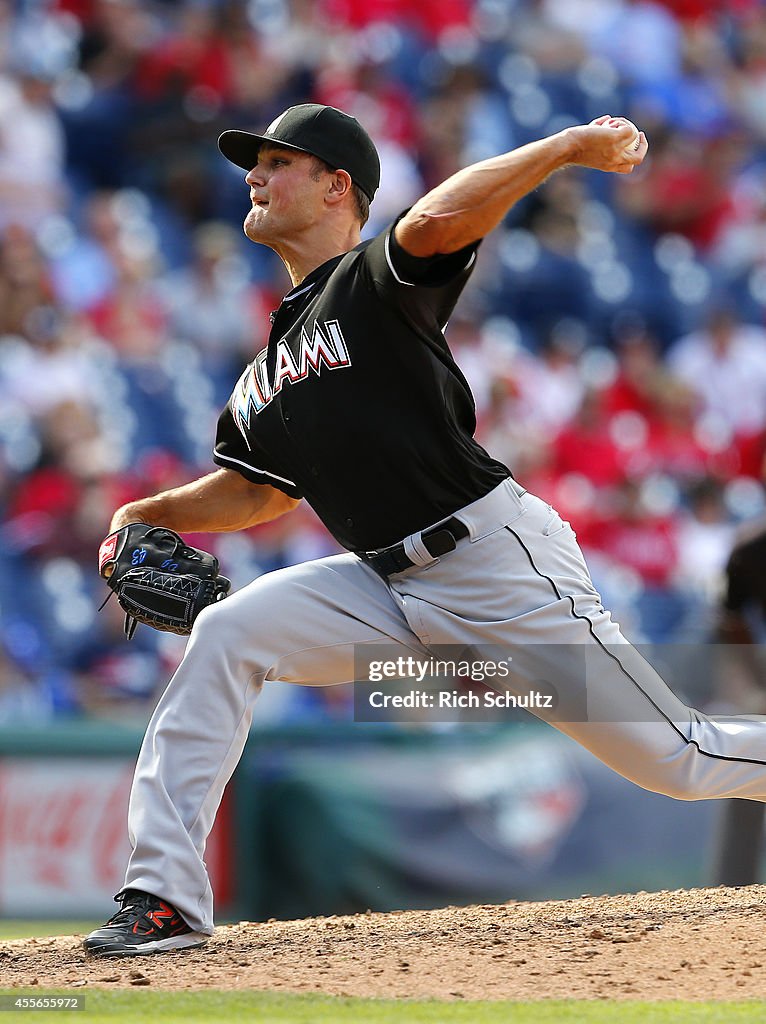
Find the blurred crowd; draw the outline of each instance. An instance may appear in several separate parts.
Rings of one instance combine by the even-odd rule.
[[[183,652],[183,640],[142,628],[128,645],[114,602],[97,611],[107,590],[95,571],[95,555],[114,507],[210,471],[215,420],[242,368],[267,341],[268,315],[290,284],[276,256],[247,242],[240,227],[249,204],[241,173],[218,155],[216,136],[230,126],[260,130],[289,104],[313,99],[351,111],[368,127],[380,150],[383,182],[365,234],[377,232],[428,188],[461,166],[600,115],[624,114],[643,127],[650,141],[649,159],[637,173],[625,177],[567,168],[522,202],[482,245],[477,268],[447,335],[477,397],[478,438],[527,486],[555,504],[576,529],[606,603],[634,641],[701,643],[709,636],[721,573],[738,523],[761,514],[766,423],[766,5],[760,0],[474,0],[0,0],[0,723],[41,723],[61,714],[143,718]],[[215,551],[237,587],[271,569],[338,550],[309,509],[243,534],[188,538]],[[342,692],[285,687],[264,702],[263,717],[285,722],[348,713],[348,698]]]

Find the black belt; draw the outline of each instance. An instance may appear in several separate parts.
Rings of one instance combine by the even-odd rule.
[[[421,539],[426,550],[435,558],[455,550],[458,541],[469,535],[468,527],[458,519],[453,517],[448,520],[426,530],[421,533]],[[401,572],[418,564],[412,561],[405,552],[403,542],[390,547],[374,551],[358,552],[359,557],[373,568],[379,575],[386,577]]]

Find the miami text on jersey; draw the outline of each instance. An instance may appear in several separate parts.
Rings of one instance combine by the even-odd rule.
[[[261,412],[281,390],[285,380],[296,383],[307,378],[311,370],[319,377],[323,365],[332,370],[352,366],[348,350],[339,322],[335,319],[322,323],[315,321],[310,337],[305,325],[301,330],[299,351],[296,359],[285,337],[278,340],[276,347],[276,357],[273,388],[269,383],[266,369],[267,349],[262,350],[244,372],[234,390],[231,401],[231,411],[236,424],[246,441],[251,414]]]

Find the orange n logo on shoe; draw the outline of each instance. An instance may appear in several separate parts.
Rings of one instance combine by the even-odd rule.
[[[159,927],[162,928],[164,922],[171,920],[176,916],[176,910],[164,903],[160,904],[161,909],[152,910],[147,912],[146,917]]]

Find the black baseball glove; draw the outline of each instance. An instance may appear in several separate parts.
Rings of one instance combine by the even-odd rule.
[[[126,613],[125,634],[131,640],[140,621],[159,630],[188,635],[198,614],[206,607],[226,597],[230,589],[231,582],[219,573],[219,562],[213,555],[186,545],[179,535],[167,528],[139,523],[132,523],[106,537],[99,548],[99,570]]]

